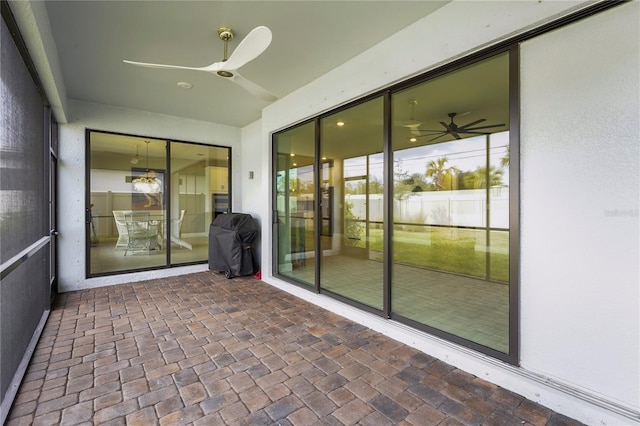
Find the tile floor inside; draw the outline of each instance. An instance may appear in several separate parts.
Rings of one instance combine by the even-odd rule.
[[[97,274],[109,272],[140,269],[166,265],[167,261],[167,251],[162,249],[146,251],[142,250],[134,251],[128,251],[125,257],[125,247],[115,247],[116,237],[112,238],[102,238],[90,248],[90,267],[93,274]],[[185,241],[191,245],[191,248],[185,248],[173,243],[171,246],[171,263],[176,264],[200,261],[207,261],[208,257],[208,236],[195,237],[185,238]]]
[[[392,298],[392,312],[449,333],[497,350],[507,354],[509,347],[509,288],[507,284],[494,282],[402,264],[394,264],[393,269]],[[383,297],[383,263],[376,260],[364,259],[341,255],[323,257],[321,263],[321,287],[348,298],[360,302],[378,309],[382,309]],[[314,258],[296,264],[286,275],[304,282],[313,283],[315,271]]]

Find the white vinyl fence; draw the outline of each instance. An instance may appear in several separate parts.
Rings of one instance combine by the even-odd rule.
[[[452,226],[477,227],[485,227],[487,215],[487,193],[485,189],[471,190],[437,191],[411,193],[405,198],[401,200],[394,199],[394,223],[400,223]],[[490,220],[489,224],[491,228],[502,228],[507,229],[509,225],[509,192],[508,187],[496,187],[489,190]],[[369,194],[369,222],[383,222],[383,194]],[[364,220],[366,216],[366,195],[348,195],[344,199],[353,205],[352,212],[357,218]]]

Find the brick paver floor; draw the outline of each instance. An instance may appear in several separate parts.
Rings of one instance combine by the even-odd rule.
[[[344,318],[295,297],[251,277],[228,280],[219,274],[203,273],[81,291],[59,295],[9,415],[8,425],[35,424],[192,425],[477,425],[579,425],[575,421]]]

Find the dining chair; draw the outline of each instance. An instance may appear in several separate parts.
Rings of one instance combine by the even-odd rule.
[[[149,212],[133,212],[125,213],[125,220],[128,236],[128,243],[124,255],[126,256],[129,251],[138,251],[145,250],[148,254],[153,250],[159,248],[158,241],[158,221],[151,221]]]
[[[113,214],[118,233],[118,239],[115,245],[114,250],[118,249],[118,247],[128,247],[128,233],[125,221],[125,211],[119,210],[113,210],[112,212]]]

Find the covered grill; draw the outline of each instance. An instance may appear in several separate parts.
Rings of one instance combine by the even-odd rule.
[[[209,237],[209,270],[224,272],[228,279],[236,276],[253,275],[257,270],[254,259],[254,251],[253,244],[257,236],[257,228],[254,220],[251,215],[238,213],[219,214],[210,226]]]

